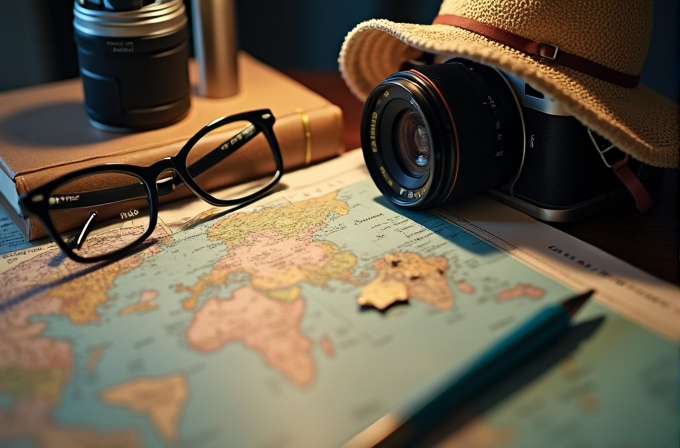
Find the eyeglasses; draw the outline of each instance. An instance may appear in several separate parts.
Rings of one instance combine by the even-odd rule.
[[[97,262],[114,257],[139,245],[154,232],[158,219],[159,196],[169,195],[179,185],[184,184],[196,195],[212,205],[221,207],[246,205],[261,197],[279,181],[283,173],[283,162],[279,146],[273,131],[274,117],[270,110],[262,109],[219,118],[207,125],[187,141],[176,156],[164,158],[146,167],[123,164],[108,164],[85,168],[62,176],[20,196],[19,205],[24,216],[37,218],[68,257],[78,262]],[[219,188],[243,181],[243,170],[248,170],[248,177],[260,179],[243,188]]]

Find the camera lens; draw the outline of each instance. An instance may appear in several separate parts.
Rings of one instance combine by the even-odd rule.
[[[426,66],[393,74],[372,91],[364,106],[361,134],[363,153],[371,176],[383,194],[398,205],[417,208],[447,204],[510,181],[518,172],[522,161],[524,136],[520,106],[509,84],[499,72],[492,68],[468,60],[457,58],[444,63]]]
[[[74,31],[87,112],[91,122],[96,127],[108,130],[143,130],[161,127],[177,122],[187,115],[190,104],[190,89],[188,71],[188,42],[187,19],[183,0],[158,0],[154,3],[136,1],[106,1],[102,4],[85,1],[74,3]],[[136,5],[141,8],[134,10],[124,9]],[[125,10],[109,10],[113,6],[120,7]]]

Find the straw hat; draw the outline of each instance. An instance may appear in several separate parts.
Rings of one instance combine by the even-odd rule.
[[[444,0],[433,25],[418,25],[373,19],[359,24],[346,37],[339,56],[340,71],[350,90],[362,100],[391,73],[397,72],[404,61],[418,57],[423,52],[460,56],[495,67],[518,76],[551,98],[562,103],[576,118],[632,156],[653,166],[678,167],[680,163],[680,120],[676,103],[638,83],[648,46],[652,27],[652,0]]]

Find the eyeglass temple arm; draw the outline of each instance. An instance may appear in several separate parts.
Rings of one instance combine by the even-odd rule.
[[[188,168],[190,175],[195,178],[220,162],[235,152],[245,144],[259,134],[261,130],[253,124],[249,124],[245,128],[192,164]]]
[[[138,198],[144,198],[146,194],[146,188],[141,182],[129,185],[99,190],[95,192],[87,192],[69,193],[68,200],[58,201],[59,196],[51,197],[50,210],[58,210],[93,207],[106,205]],[[228,157],[261,132],[258,128],[251,124],[216,148],[211,151],[188,167],[189,174],[195,178]],[[156,185],[159,196],[169,195],[178,186],[183,183],[177,176],[173,175],[156,181]]]
[[[60,201],[60,196],[51,196],[49,206],[50,210],[58,210],[95,207],[121,202],[137,198],[142,198],[146,197],[146,187],[141,182],[133,184],[106,189],[99,190],[95,192],[83,192],[69,193],[67,201]],[[173,190],[172,177],[167,177],[156,182],[159,187],[159,195],[161,189],[168,190],[167,194]]]

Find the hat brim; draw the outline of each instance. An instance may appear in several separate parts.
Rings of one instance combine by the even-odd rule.
[[[678,167],[680,163],[680,120],[676,103],[642,85],[632,88],[624,88],[556,64],[544,59],[528,55],[465,29],[446,25],[422,25],[392,22],[387,20],[375,19],[361,23],[348,34],[343,44],[339,57],[340,71],[348,87],[357,97],[364,100],[374,87],[391,74],[398,71],[403,62],[416,56],[422,51],[463,57],[489,65],[517,76],[562,105],[582,123],[603,136],[633,157],[653,166],[662,167]]]

